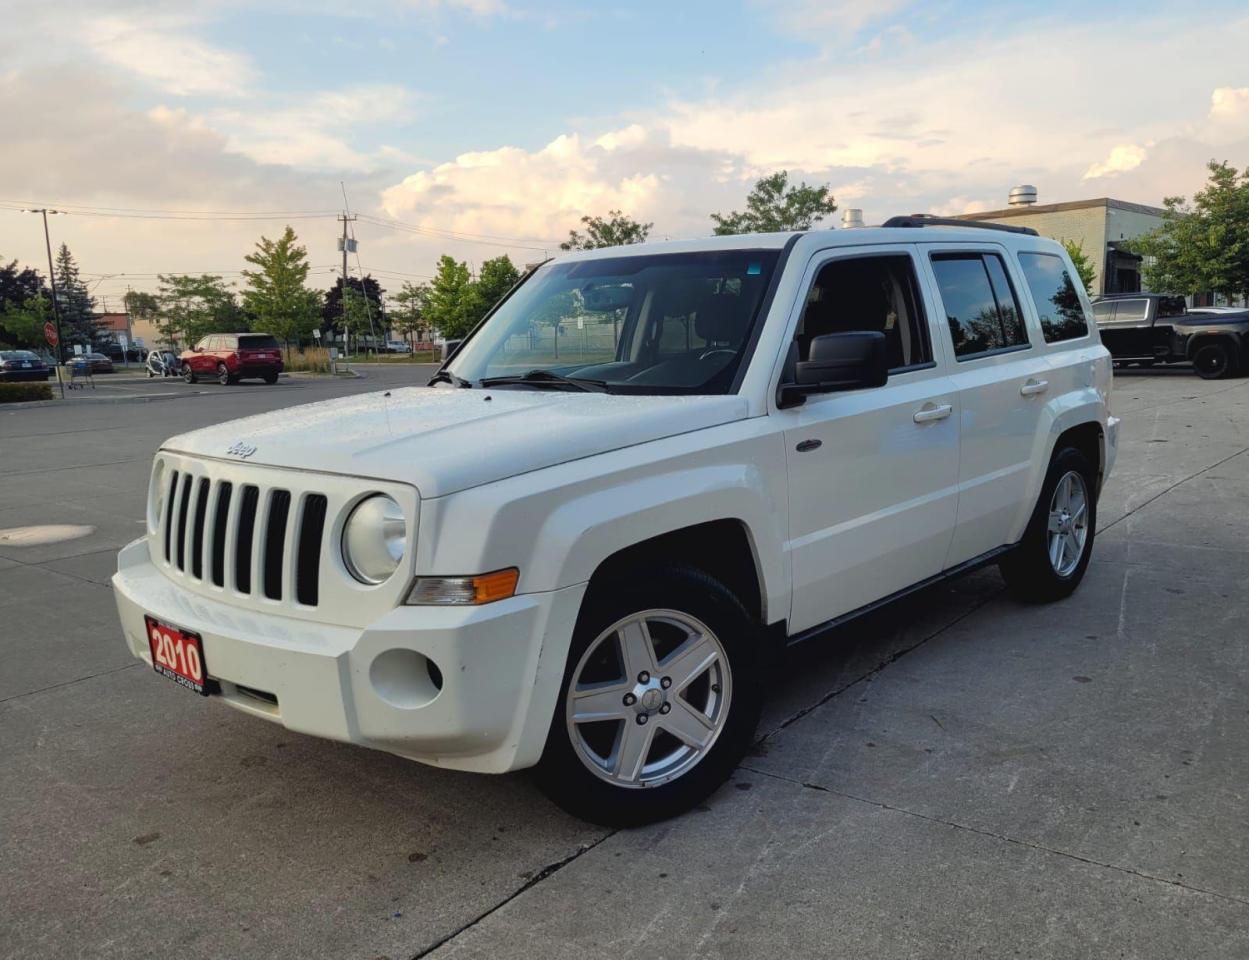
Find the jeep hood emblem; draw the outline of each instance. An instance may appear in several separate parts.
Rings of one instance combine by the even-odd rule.
[[[255,445],[240,440],[232,444],[226,451],[227,455],[237,456],[242,459],[246,459],[254,454],[257,449]]]

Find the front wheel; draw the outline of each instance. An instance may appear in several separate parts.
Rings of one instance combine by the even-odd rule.
[[[1055,451],[1038,502],[1023,538],[1009,556],[1000,563],[1000,569],[1013,595],[1020,599],[1033,602],[1046,602],[1063,598],[1072,593],[1082,580],[1090,560],[1095,536],[1096,510],[1096,471],[1085,454],[1071,446]]]
[[[631,826],[662,820],[688,810],[714,791],[730,775],[752,742],[761,704],[759,668],[763,632],[725,585],[692,567],[677,566],[639,572],[593,587],[578,621],[561,692],[537,774],[538,784],[551,799],[577,817],[604,825]]]

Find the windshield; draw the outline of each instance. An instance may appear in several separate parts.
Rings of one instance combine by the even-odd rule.
[[[728,393],[779,255],[778,250],[735,250],[681,254],[645,255],[548,264],[521,286],[464,345],[447,369],[456,376],[477,383],[484,378],[522,376],[535,371],[550,371],[566,377],[602,381],[611,393]],[[535,378],[530,387],[550,386],[551,380]]]

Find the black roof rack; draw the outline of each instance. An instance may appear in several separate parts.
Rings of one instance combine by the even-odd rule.
[[[1035,229],[983,221],[941,217],[923,214],[916,214],[905,216],[894,216],[881,225],[886,228],[920,228],[928,226],[950,226],[994,230],[1032,236],[1039,236]]]

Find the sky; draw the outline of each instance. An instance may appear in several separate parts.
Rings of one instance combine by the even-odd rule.
[[[375,274],[390,293],[429,276],[442,252],[471,263],[506,253],[519,264],[551,256],[582,216],[617,209],[653,225],[652,238],[707,236],[712,212],[740,208],[753,181],[780,168],[808,183],[829,185],[840,208],[861,207],[868,224],[898,213],[959,213],[1003,207],[1011,185],[1034,183],[1043,203],[1107,196],[1149,204],[1199,189],[1211,158],[1249,166],[1249,9],[1242,3],[910,2],[906,0],[680,0],[579,4],[557,0],[196,0],[0,0],[0,259],[46,265],[41,224],[20,206],[68,207],[50,220],[54,243],[68,242],[101,305],[117,308],[127,287],[154,290],[157,272],[217,273],[236,281],[256,240],[291,225],[308,249],[316,287],[333,284],[339,212],[348,204],[360,250],[349,269]]]

